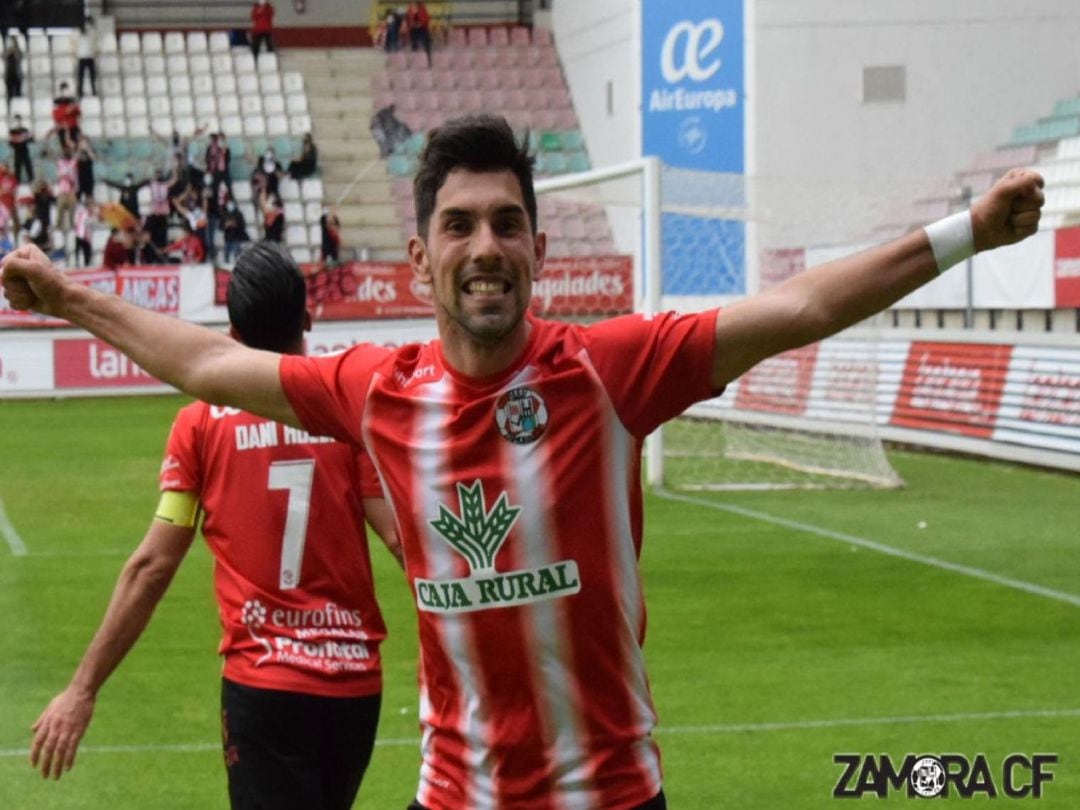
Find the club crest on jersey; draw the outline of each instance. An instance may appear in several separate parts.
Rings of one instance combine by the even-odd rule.
[[[516,444],[530,444],[541,438],[548,424],[548,413],[545,402],[535,391],[526,387],[517,387],[505,393],[497,400],[495,408],[495,420],[501,435],[506,439]]]
[[[568,560],[523,570],[500,572],[495,570],[495,558],[508,536],[523,508],[511,505],[506,491],[500,493],[491,508],[487,509],[482,482],[478,478],[471,485],[457,484],[458,506],[457,513],[440,503],[438,518],[429,522],[443,540],[467,560],[470,568],[470,577],[436,581],[417,577],[414,581],[418,606],[421,610],[440,613],[458,613],[528,604],[566,596],[579,592],[581,588],[576,561]]]

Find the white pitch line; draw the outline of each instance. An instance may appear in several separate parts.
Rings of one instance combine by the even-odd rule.
[[[656,488],[655,493],[661,497],[727,512],[861,547],[886,555],[922,564],[990,582],[1005,587],[1080,607],[1080,596],[1048,588],[1032,583],[1007,577],[981,569],[897,548],[863,538],[737,506],[683,495]]]
[[[13,556],[27,556],[27,547],[8,517],[4,508],[2,499],[0,499],[0,532],[4,537]]]
[[[992,712],[853,718],[735,724],[708,724],[688,726],[660,726],[655,729],[657,735],[720,735],[753,732],[769,732],[811,730],[842,727],[931,723],[947,724],[1020,719],[1051,719],[1080,717],[1080,708],[1067,709],[1021,710]],[[198,753],[221,750],[221,743],[126,745],[93,745],[80,747],[79,754],[152,753]],[[420,737],[376,739],[376,747],[420,746]],[[29,757],[29,749],[0,749],[0,758]]]

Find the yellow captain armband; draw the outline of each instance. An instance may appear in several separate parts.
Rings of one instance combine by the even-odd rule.
[[[181,527],[194,528],[197,521],[199,509],[199,500],[196,493],[183,491],[163,491],[155,515],[156,519]]]

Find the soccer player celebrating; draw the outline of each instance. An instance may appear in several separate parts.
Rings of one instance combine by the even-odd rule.
[[[368,459],[353,446],[231,408],[197,402],[182,408],[173,424],[160,473],[161,500],[149,530],[123,570],[102,623],[67,688],[54,698],[34,725],[31,763],[55,779],[72,766],[80,739],[89,724],[98,691],[141,634],[191,544],[201,506],[202,532],[215,558],[215,588],[223,631],[222,717],[224,750],[232,808],[350,809],[371,756],[381,701],[380,643],[387,634],[375,597],[364,526],[365,514],[397,555],[393,523]],[[301,355],[304,332],[310,327],[305,282],[293,261],[279,247],[263,243],[254,246],[237,261],[227,292],[232,336],[249,348]]]
[[[639,468],[641,444],[648,433],[695,402],[710,397],[763,358],[832,335],[894,302],[973,252],[1013,243],[1035,232],[1042,203],[1041,177],[1029,171],[1011,171],[966,212],[877,248],[818,267],[718,312],[619,317],[587,326],[544,321],[527,313],[533,284],[545,261],[546,237],[538,228],[531,159],[503,118],[482,117],[454,120],[431,133],[414,182],[418,233],[408,243],[415,277],[432,288],[439,339],[390,351],[364,344],[331,358],[282,357],[241,347],[205,329],[145,311],[67,280],[30,247],[4,261],[3,285],[11,304],[66,318],[114,344],[150,373],[200,397],[366,446],[395,514],[418,614],[421,647],[423,758],[415,807],[430,810],[546,810],[557,807],[653,810],[665,807],[658,749],[651,735],[656,720],[643,663],[645,612],[638,566],[643,524]]]

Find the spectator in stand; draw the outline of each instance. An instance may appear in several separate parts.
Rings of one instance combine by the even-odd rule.
[[[56,224],[66,234],[73,226],[73,217],[76,204],[76,197],[78,186],[78,172],[77,161],[73,151],[70,147],[64,147],[61,156],[56,159],[56,180],[54,186],[54,193],[56,201]]]
[[[314,174],[317,167],[317,148],[314,143],[310,132],[303,135],[301,154],[297,159],[290,162],[287,173],[295,180],[301,180]]]
[[[119,230],[113,227],[104,248],[102,262],[103,267],[114,270],[129,263],[128,249]]]
[[[18,186],[18,182],[15,176],[9,169],[7,164],[0,164],[0,208],[4,209],[9,217],[14,236],[18,237],[19,227],[19,221],[17,213],[15,194]]]
[[[97,156],[85,135],[80,135],[76,156],[77,175],[78,181],[77,194],[93,197],[95,184],[94,165]]]
[[[159,249],[165,248],[167,241],[168,218],[171,212],[171,187],[177,182],[175,167],[173,173],[168,179],[162,170],[158,169],[149,184],[150,196],[150,211],[145,220],[145,227],[154,246]]]
[[[208,171],[202,196],[203,206],[206,216],[206,253],[209,260],[213,262],[216,255],[216,235],[220,227],[224,202],[229,190],[223,182],[215,182],[213,177]]]
[[[55,200],[47,182],[42,178],[35,183],[32,203],[33,209],[33,217],[28,226],[31,241],[47,254],[51,253],[51,233],[50,229],[52,210]]]
[[[191,180],[193,175],[197,173],[201,184],[202,169],[195,167],[192,145],[207,129],[207,125],[203,124],[195,129],[190,137],[181,136],[179,132],[174,129],[170,137],[166,138],[155,133],[151,133],[155,139],[165,145],[169,152],[173,169],[178,177],[178,182],[182,183],[180,190]],[[170,196],[176,196],[177,191]]]
[[[91,95],[97,95],[96,84],[97,33],[93,18],[88,16],[85,22],[81,27],[75,43],[78,61],[77,93],[80,99],[84,97],[84,77],[89,74]]]
[[[231,157],[231,151],[227,145],[227,141],[223,133],[211,133],[205,156],[205,170],[212,179],[215,186],[223,184],[231,188],[231,178],[229,170],[229,164]]]
[[[264,190],[260,194],[260,206],[263,216],[264,236],[265,240],[279,243],[283,242],[285,220],[283,206],[280,198],[276,192],[269,193]]]
[[[13,250],[15,246],[14,240],[8,227],[0,225],[0,258]],[[13,223],[15,220],[13,217],[12,219]]]
[[[107,185],[120,191],[120,202],[136,219],[140,219],[138,195],[139,190],[144,186],[148,185],[149,181],[145,180],[136,183],[132,174],[127,171],[123,183],[117,183],[107,179],[104,181]]]
[[[184,231],[183,235],[165,248],[166,253],[178,252],[180,256],[180,262],[186,264],[198,264],[204,261],[206,254],[203,242],[187,221],[182,226]]]
[[[136,263],[142,265],[158,265],[169,264],[170,260],[153,242],[150,233],[145,229],[139,228],[134,235],[135,257]]]
[[[17,38],[12,34],[7,40],[7,44],[4,51],[5,65],[4,75],[6,88],[6,96],[8,100],[22,95],[22,52]]]
[[[33,183],[34,179],[33,165],[29,150],[29,145],[34,139],[33,135],[23,124],[21,115],[17,114],[13,116],[13,123],[8,132],[8,141],[13,154],[14,164],[14,173],[17,181],[21,181],[25,169],[26,182]]]
[[[86,195],[80,195],[74,212],[75,258],[77,266],[89,267],[91,263],[92,249],[91,239],[95,206],[92,198]]]
[[[244,215],[230,194],[225,198],[223,218],[222,222],[224,242],[224,252],[223,259],[226,264],[230,264],[239,256],[244,242],[249,242],[250,238],[246,230],[246,223]]]
[[[187,224],[200,240],[205,250],[207,242],[207,216],[203,206],[202,190],[189,185],[185,193],[173,200],[174,207],[181,219],[183,224]]]
[[[273,148],[268,148],[256,164],[251,179],[253,190],[260,193],[264,191],[270,194],[278,194],[279,179],[283,174],[282,166],[276,159]]]
[[[408,7],[405,20],[412,51],[416,51],[422,46],[427,56],[428,68],[432,67],[432,44],[430,32],[430,15],[423,2],[411,2]]]
[[[61,148],[69,145],[73,150],[77,145],[80,133],[81,109],[76,98],[70,94],[70,85],[65,81],[60,84],[58,96],[54,98],[52,116],[54,124],[48,135],[57,134]]]
[[[320,220],[321,238],[321,250],[323,263],[329,265],[336,265],[340,259],[340,245],[341,241],[340,230],[340,222],[335,209],[324,207]]]
[[[391,9],[386,12],[384,20],[384,47],[386,52],[393,52],[400,49],[400,43],[401,31],[404,21],[404,15],[396,9]]]
[[[267,0],[256,0],[251,10],[252,30],[252,36],[251,45],[253,54],[257,60],[263,43],[269,52],[275,52],[272,36],[274,13],[274,6]]]

